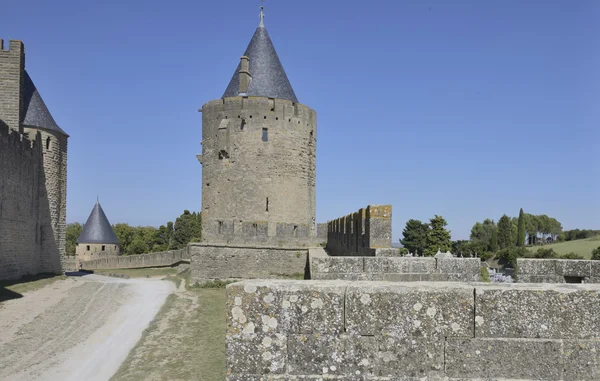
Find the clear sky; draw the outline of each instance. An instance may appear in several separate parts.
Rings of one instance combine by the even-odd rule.
[[[393,204],[393,240],[399,240],[405,222],[411,218],[425,220],[436,214],[446,217],[453,239],[467,239],[473,223],[489,217],[496,220],[503,214],[518,215],[519,210],[556,217],[567,228],[600,228],[600,3],[596,0],[425,1],[371,0],[318,1],[268,0],[265,23],[300,102],[318,111],[317,220],[322,221],[342,216],[369,204]],[[6,0],[1,6],[0,38],[24,40],[27,54],[27,68],[58,124],[70,134],[68,168],[68,222],[85,221],[98,195],[111,222],[158,226],[176,218],[184,209],[201,210],[201,166],[194,155],[201,152],[201,115],[197,111],[203,104],[222,95],[259,21],[259,0],[188,1],[124,0],[83,1],[79,0]]]

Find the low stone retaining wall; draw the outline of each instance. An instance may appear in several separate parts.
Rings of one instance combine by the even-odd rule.
[[[433,283],[402,283],[323,281],[244,281],[227,286],[227,381],[290,380],[500,380],[600,380],[600,285],[552,285]]]
[[[63,272],[66,272],[77,271],[76,257],[72,256],[67,256],[63,258],[61,262]]]
[[[396,281],[464,281],[472,282],[480,280],[480,269],[481,261],[477,258],[450,258],[446,259],[429,257],[346,257],[328,256],[321,248],[309,249],[310,257],[310,271],[311,279],[320,280],[373,280]]]
[[[306,272],[308,248],[289,248],[255,247],[224,245],[191,244],[187,247],[190,251],[191,260],[190,265],[192,282],[199,282],[211,279],[239,279],[274,278],[302,276]]]
[[[82,268],[86,270],[109,269],[136,268],[161,267],[172,266],[181,262],[189,262],[188,250],[186,249],[138,255],[109,257],[88,261],[82,262]]]
[[[583,260],[545,259],[517,259],[517,283],[600,283],[600,261]]]

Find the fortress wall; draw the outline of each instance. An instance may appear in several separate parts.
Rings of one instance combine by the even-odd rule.
[[[480,280],[480,258],[444,258],[422,257],[337,257],[329,256],[320,248],[310,249],[310,271],[311,279],[318,280],[365,280],[402,282],[417,281],[462,281],[471,282]]]
[[[518,258],[516,272],[517,278],[517,282],[522,283],[600,283],[600,261],[582,260],[550,259],[532,259]]]
[[[338,256],[374,256],[377,248],[391,248],[391,230],[392,209],[391,205],[370,205],[354,213],[328,222],[327,244],[327,248],[331,255]]]
[[[24,275],[45,272],[54,272],[55,268],[47,268],[42,263],[42,221],[40,217],[43,207],[40,203],[40,194],[43,189],[43,182],[41,144],[39,135],[34,142],[0,124],[0,275],[0,279],[17,279]]]
[[[228,279],[279,278],[287,276],[300,276],[306,272],[308,250],[302,247],[296,248],[251,247],[245,246],[198,244],[189,244],[189,249],[191,258],[190,263],[192,282],[199,282],[210,279]]]
[[[401,283],[322,281],[278,281],[258,280],[234,283],[227,287],[227,327],[226,344],[228,381],[335,379],[340,380],[480,380],[484,379],[521,380],[596,380],[600,378],[600,325],[596,324],[600,316],[600,285],[552,285],[433,283]]]
[[[202,164],[202,191],[203,241],[212,244],[239,244],[295,247],[315,237],[315,221],[316,199],[315,192],[316,170],[316,113],[309,107],[290,101],[260,97],[233,97],[211,101],[202,107],[203,120],[202,153],[199,158]]]
[[[124,256],[118,256],[106,257],[83,262],[81,262],[82,268],[86,270],[111,269],[139,268],[160,267],[171,266],[183,261],[188,261],[189,259],[187,247],[186,249],[177,250],[162,252],[147,254]]]

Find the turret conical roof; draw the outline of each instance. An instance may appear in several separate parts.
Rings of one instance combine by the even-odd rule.
[[[77,243],[87,243],[110,244],[120,244],[99,202],[97,202],[94,207],[77,240]]]
[[[252,38],[244,54],[249,60],[249,65],[251,80],[246,96],[258,96],[282,99],[299,102],[290,83],[265,26],[262,20]],[[237,68],[222,98],[239,96],[239,72],[241,68],[241,63]]]
[[[57,124],[49,111],[36,87],[28,73],[25,70],[24,81],[24,87],[23,98],[25,109],[24,118],[22,122],[25,126],[50,130],[58,132],[64,135],[67,135]]]

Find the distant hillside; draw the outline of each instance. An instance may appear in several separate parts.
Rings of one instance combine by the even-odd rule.
[[[580,255],[585,256],[583,257],[590,260],[592,250],[600,246],[600,236],[596,236],[591,238],[586,239],[569,241],[556,243],[552,244],[548,244],[543,246],[529,247],[527,248],[532,252],[537,251],[540,247],[553,249],[557,254],[562,255],[567,254],[573,252]]]

